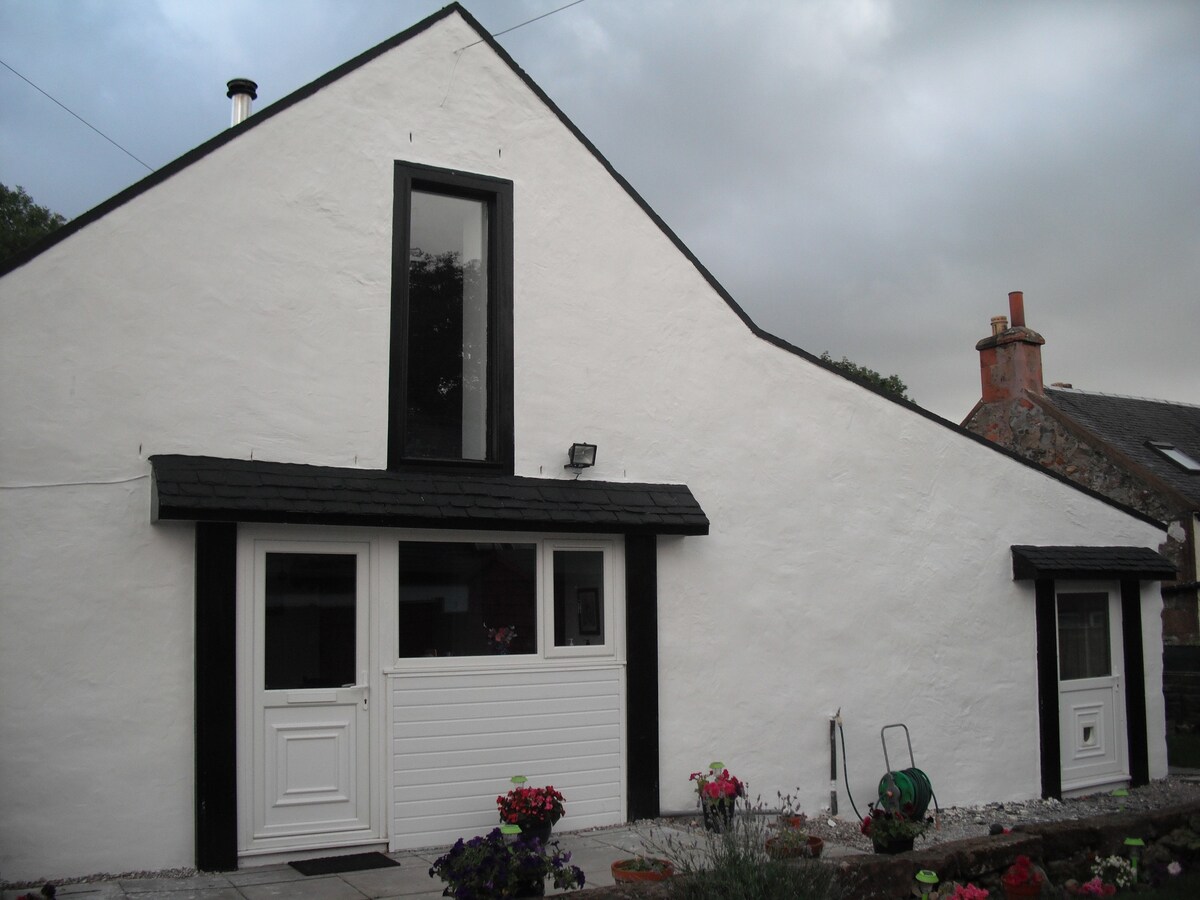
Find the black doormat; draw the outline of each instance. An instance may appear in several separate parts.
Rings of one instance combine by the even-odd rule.
[[[306,876],[313,876],[382,868],[401,865],[398,862],[379,852],[362,853],[289,862],[289,865]]]

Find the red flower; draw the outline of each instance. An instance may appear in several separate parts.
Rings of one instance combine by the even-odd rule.
[[[1013,864],[1002,877],[1002,883],[1010,885],[1040,885],[1043,880],[1041,873],[1034,867],[1030,858],[1025,855],[1019,855]]]
[[[544,788],[530,787],[515,787],[505,795],[497,797],[497,805],[502,823],[520,824],[523,828],[556,823],[564,814],[563,795],[550,786]]]

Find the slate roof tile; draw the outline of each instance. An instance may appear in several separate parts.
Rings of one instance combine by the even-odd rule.
[[[709,521],[687,486],[448,474],[421,474],[180,455],[151,456],[157,499],[156,517],[164,519],[369,524],[398,527],[436,523],[442,527],[484,527],[512,530],[628,531],[645,533],[708,534]]]
[[[1151,548],[1131,546],[1102,547],[1098,546],[1042,546],[1014,545],[1012,549],[1014,576],[1017,580],[1041,578],[1136,577],[1142,580],[1157,580],[1175,578],[1176,571],[1175,565]]]
[[[1147,445],[1148,440],[1172,444],[1193,458],[1200,461],[1200,406],[1175,402],[1047,387],[1044,395],[1053,407],[1166,483],[1191,503],[1193,508],[1200,508],[1200,473],[1190,473]]]

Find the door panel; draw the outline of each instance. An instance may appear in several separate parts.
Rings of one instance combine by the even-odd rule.
[[[251,852],[325,845],[330,842],[369,839],[373,834],[368,641],[369,547],[363,544],[258,541],[254,553],[254,610],[251,790],[252,804],[250,831],[243,849]]]
[[[1057,595],[1059,674],[1059,708],[1062,790],[1069,791],[1128,779],[1127,747],[1122,690],[1123,658],[1119,627],[1113,627],[1120,622],[1119,596],[1116,590],[1102,588],[1093,590],[1061,591]]]

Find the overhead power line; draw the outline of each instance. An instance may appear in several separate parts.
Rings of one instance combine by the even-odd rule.
[[[494,38],[518,29],[526,25],[562,11],[585,1],[583,0],[573,0],[573,1],[555,9],[534,17],[530,19],[504,30],[495,33],[491,35]],[[465,46],[459,50],[463,50],[482,42],[481,40]]]
[[[89,128],[151,172],[156,170],[137,157],[131,152],[91,124],[11,66],[0,59],[0,64],[6,68]]]

